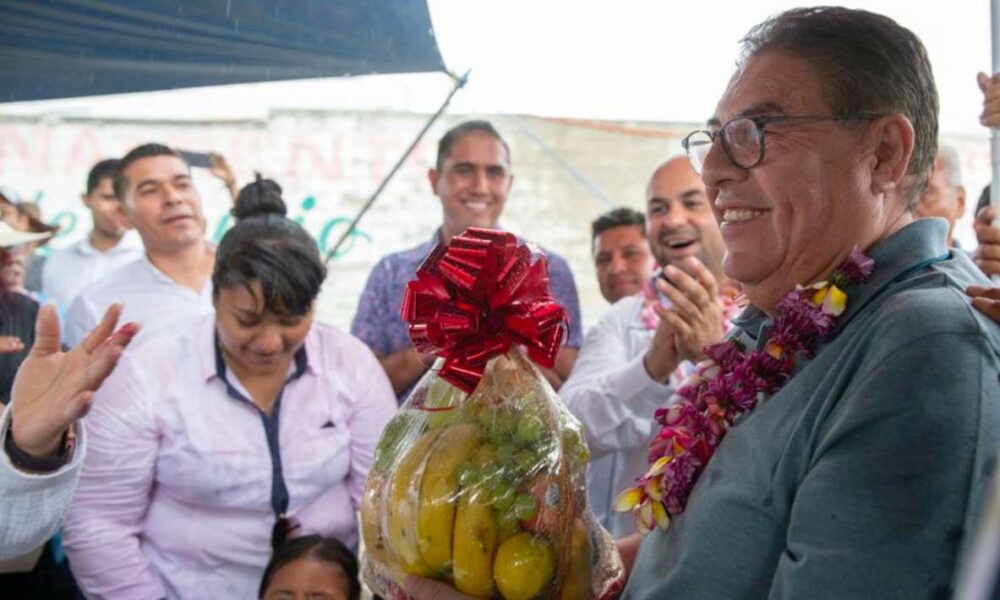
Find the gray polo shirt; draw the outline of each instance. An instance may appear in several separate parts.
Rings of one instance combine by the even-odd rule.
[[[765,399],[727,434],[695,487],[685,512],[674,519],[668,532],[655,531],[644,540],[624,597],[633,599],[848,598],[946,598],[963,538],[974,526],[1000,440],[1000,327],[973,309],[962,290],[970,284],[990,285],[964,253],[948,251],[944,243],[946,231],[942,220],[927,219],[914,222],[869,251],[876,270],[865,284],[849,292],[848,310],[838,319],[834,336],[811,361],[799,358],[794,376],[774,395]],[[734,325],[749,348],[766,342],[770,322],[762,312],[750,307]]]

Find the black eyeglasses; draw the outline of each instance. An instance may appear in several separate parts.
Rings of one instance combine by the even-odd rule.
[[[721,138],[724,153],[733,165],[746,169],[752,168],[763,160],[765,152],[765,126],[771,123],[782,122],[875,120],[885,115],[872,113],[857,113],[845,115],[809,115],[789,116],[783,115],[738,117],[730,120],[716,131],[698,130],[689,134],[682,140],[682,144],[695,171],[700,175],[706,158],[716,139]]]

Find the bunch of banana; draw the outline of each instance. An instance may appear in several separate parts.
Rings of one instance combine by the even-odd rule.
[[[585,468],[586,453],[578,434],[566,436],[558,409],[538,397],[539,382],[519,371],[525,367],[512,361],[509,368],[489,370],[475,393],[467,397],[440,379],[430,385],[422,402],[422,418],[405,409],[395,419],[406,419],[406,425],[390,424],[379,446],[362,501],[361,512],[363,534],[370,557],[382,564],[398,584],[409,574],[448,582],[463,593],[483,599],[528,600],[535,598],[588,598],[590,543],[580,517],[586,504],[573,493]]]

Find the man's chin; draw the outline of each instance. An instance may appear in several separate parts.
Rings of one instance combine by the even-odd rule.
[[[612,304],[623,298],[632,296],[642,291],[642,283],[634,283],[632,284],[614,286],[605,297]]]

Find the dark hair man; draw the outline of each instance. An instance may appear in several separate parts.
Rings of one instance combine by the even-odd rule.
[[[70,246],[54,252],[47,258],[42,274],[42,292],[54,299],[61,308],[66,309],[83,289],[117,268],[138,258],[142,253],[142,245],[137,235],[129,233],[129,224],[121,202],[114,193],[113,178],[119,164],[118,159],[106,159],[95,164],[88,174],[85,193],[81,194],[81,200],[91,214],[93,226],[85,238]]]
[[[140,338],[148,337],[169,323],[211,311],[211,287],[208,282],[214,263],[214,250],[205,240],[205,221],[201,207],[201,198],[191,179],[190,168],[178,151],[161,144],[150,143],[136,147],[122,158],[113,176],[113,189],[123,208],[130,225],[136,229],[143,243],[145,253],[81,292],[68,309],[66,338],[69,344],[78,343],[108,306],[119,301],[124,304],[123,319],[141,324]]]
[[[601,294],[609,303],[613,304],[622,298],[638,293],[651,274],[654,267],[654,263],[646,237],[645,216],[640,212],[624,207],[620,207],[607,212],[598,217],[592,224],[592,240],[594,263]]]
[[[358,310],[352,322],[351,332],[368,344],[379,358],[401,403],[415,383],[427,369],[431,361],[417,352],[410,342],[407,326],[400,317],[400,306],[406,283],[413,278],[419,265],[437,243],[446,243],[469,227],[496,229],[514,180],[508,145],[492,125],[485,121],[467,121],[449,130],[439,141],[436,166],[428,171],[429,182],[442,207],[442,225],[428,241],[412,249],[384,256],[373,268],[359,301]],[[559,255],[546,250],[551,290],[554,296],[570,315],[569,335],[558,355],[554,369],[543,369],[543,373],[557,389],[569,374],[582,338],[580,310],[574,279],[566,261]]]

